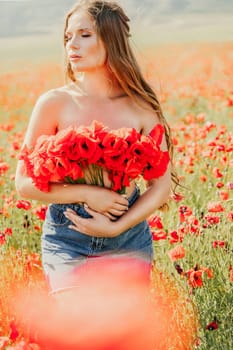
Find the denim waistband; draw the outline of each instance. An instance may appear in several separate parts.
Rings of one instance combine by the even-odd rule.
[[[51,206],[54,208],[58,210],[63,212],[68,208],[69,208],[73,209],[76,213],[84,218],[91,218],[91,215],[86,211],[83,203],[67,203],[69,204],[64,203],[66,204],[50,204],[50,208]],[[131,207],[136,200],[137,200],[140,195],[140,190],[138,186],[136,185],[132,193],[128,198],[129,207]]]
[[[131,195],[128,197],[129,207],[132,206],[133,203],[137,200],[140,195],[140,188],[136,185]]]

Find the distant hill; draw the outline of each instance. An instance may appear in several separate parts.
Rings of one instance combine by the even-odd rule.
[[[73,0],[0,0],[0,37],[13,37],[38,34],[46,34],[55,32],[58,28],[62,28],[66,12],[76,2]],[[233,13],[233,0],[143,0],[121,0],[117,2],[122,4],[127,13],[133,21],[138,21],[144,19],[146,23],[158,23],[178,15],[197,14],[205,14],[206,16],[213,14]]]

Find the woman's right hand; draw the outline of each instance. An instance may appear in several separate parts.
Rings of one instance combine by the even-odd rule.
[[[85,202],[89,208],[95,211],[106,215],[109,219],[114,220],[123,215],[128,209],[128,200],[125,196],[106,188],[95,186],[90,185],[90,186],[87,185],[87,193]]]

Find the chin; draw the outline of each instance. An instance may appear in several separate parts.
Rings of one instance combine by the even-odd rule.
[[[76,74],[86,72],[90,70],[89,68],[83,67],[72,67],[73,72]]]
[[[71,65],[71,67],[72,69],[75,74],[77,73],[94,72],[98,71],[99,69],[99,71],[105,69],[105,64],[101,65],[95,65],[85,66]]]

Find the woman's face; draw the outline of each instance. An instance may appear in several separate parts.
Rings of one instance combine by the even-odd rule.
[[[101,68],[105,65],[106,59],[106,51],[103,43],[97,35],[95,30],[93,21],[88,13],[84,11],[76,12],[69,17],[68,25],[65,35],[66,39],[66,50],[68,58],[72,68],[73,72],[79,72],[92,71]]]

